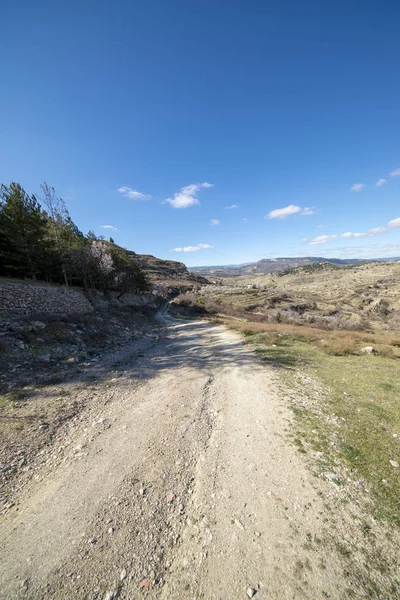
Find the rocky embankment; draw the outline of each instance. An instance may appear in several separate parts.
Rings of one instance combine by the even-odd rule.
[[[100,354],[152,331],[156,325],[154,318],[157,312],[165,304],[165,300],[159,297],[149,295],[147,299],[141,296],[133,297],[130,304],[107,303],[104,299],[98,298],[94,306],[82,295],[76,292],[74,296],[81,296],[83,312],[67,311],[72,306],[77,309],[76,299],[70,294],[64,294],[65,288],[54,288],[45,287],[37,289],[39,298],[50,292],[51,299],[46,298],[41,307],[41,312],[32,309],[32,304],[20,302],[15,293],[14,311],[3,312],[0,324],[0,393],[6,393],[18,386],[39,383],[54,378],[62,378],[73,366],[78,367],[88,361],[95,361]],[[63,292],[60,296],[64,299],[70,296],[76,302],[53,307],[53,290]],[[37,297],[33,286],[24,286],[30,297]],[[55,308],[56,312],[45,312],[51,308]],[[16,290],[19,286],[9,286]]]

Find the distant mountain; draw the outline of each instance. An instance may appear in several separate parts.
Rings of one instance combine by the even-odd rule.
[[[241,276],[246,275],[254,275],[267,274],[275,271],[279,271],[309,265],[327,263],[338,266],[356,265],[367,262],[389,262],[400,261],[400,257],[383,258],[373,259],[346,259],[315,257],[290,257],[284,258],[263,259],[257,262],[235,265],[207,266],[189,267],[188,270],[201,276],[209,278],[224,278]]]

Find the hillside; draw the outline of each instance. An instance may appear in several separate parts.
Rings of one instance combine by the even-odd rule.
[[[398,330],[400,326],[400,266],[397,262],[387,263],[367,263],[339,267],[325,262],[312,265],[306,265],[267,274],[255,274],[227,279],[224,285],[209,285],[201,289],[199,298],[202,306],[221,313],[246,316],[252,320],[267,322],[284,322],[296,324],[312,324],[317,327],[337,329],[359,328],[364,329],[372,328]]]
[[[201,266],[188,268],[190,271],[205,277],[220,278],[236,277],[246,275],[268,274],[273,272],[307,265],[323,263],[328,263],[340,266],[355,265],[368,262],[390,262],[399,261],[400,257],[394,257],[382,259],[371,259],[367,260],[359,259],[346,259],[315,257],[285,257],[281,258],[263,259],[257,262],[237,265],[213,266]]]
[[[39,202],[34,194],[29,195],[19,183],[11,182],[9,186],[0,185],[0,277],[4,277],[80,287],[92,291],[115,292],[121,296],[129,292],[137,293],[150,291],[155,289],[163,294],[179,293],[206,281],[188,273],[184,263],[163,260],[150,255],[139,255],[114,243],[112,237],[107,241],[90,230],[86,235],[81,232],[70,216],[64,200],[56,196],[55,190],[43,182],[41,187],[43,195]]]
[[[195,273],[190,273],[185,264],[177,261],[165,260],[151,255],[147,255],[138,254],[133,251],[124,249],[113,244],[118,250],[125,251],[127,255],[138,263],[144,272],[147,278],[153,287],[160,292],[170,294],[182,292],[209,283],[207,279]]]

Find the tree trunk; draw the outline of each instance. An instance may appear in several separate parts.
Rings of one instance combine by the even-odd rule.
[[[68,286],[69,286],[69,284],[66,271],[64,265],[62,265],[62,271],[64,279],[65,284]]]

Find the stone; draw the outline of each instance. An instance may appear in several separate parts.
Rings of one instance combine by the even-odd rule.
[[[168,503],[174,502],[172,501],[175,499],[175,495],[173,493],[169,493],[166,498]]]
[[[126,578],[127,574],[126,569],[123,569],[121,572],[120,577],[120,581],[122,581]]]
[[[150,580],[148,578],[144,578],[139,584],[139,587],[143,590],[147,591],[149,589],[150,585]]]
[[[46,328],[46,324],[44,322],[40,321],[34,321],[31,323],[31,327],[33,331],[41,330]]]
[[[363,348],[362,349],[362,353],[370,355],[375,354],[376,352],[375,348],[372,346],[367,346]]]
[[[25,348],[25,344],[20,340],[16,340],[15,344],[18,349],[24,350]]]
[[[398,462],[394,460],[390,460],[389,463],[390,461],[391,466],[395,468],[399,468],[399,466],[400,466]]]
[[[250,586],[247,590],[247,596],[250,598],[252,598],[257,592],[258,591],[253,588],[250,588]]]
[[[105,600],[113,600],[115,597],[115,592],[113,591],[109,591],[105,594],[104,599]]]

